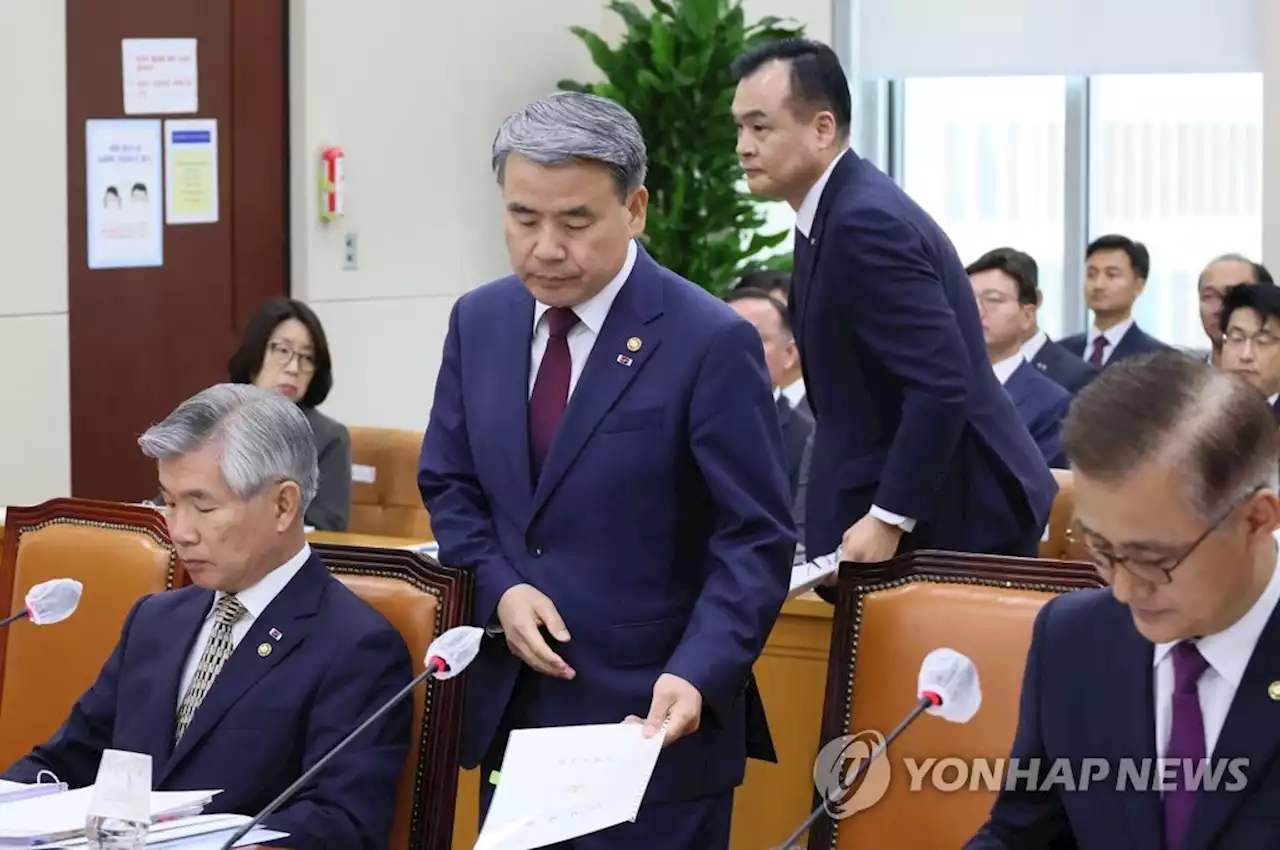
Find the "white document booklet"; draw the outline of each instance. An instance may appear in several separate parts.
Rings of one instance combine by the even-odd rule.
[[[838,549],[833,552],[795,566],[792,569],[788,598],[793,598],[823,583],[827,577],[837,572],[840,561],[840,553]]]
[[[635,820],[666,736],[664,730],[645,740],[641,723],[621,723],[515,730],[510,735],[491,804],[474,850],[532,850]]]

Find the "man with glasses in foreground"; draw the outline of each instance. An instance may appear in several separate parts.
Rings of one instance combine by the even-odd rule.
[[[1248,284],[1232,287],[1223,298],[1220,318],[1222,338],[1221,364],[1224,369],[1239,374],[1266,396],[1276,418],[1280,422],[1280,320],[1280,287],[1270,284]]]
[[[1006,782],[987,822],[967,846],[971,850],[1060,847],[1148,850],[1252,850],[1280,846],[1280,825],[1274,804],[1280,792],[1280,572],[1276,567],[1280,508],[1276,425],[1271,410],[1247,382],[1182,352],[1166,351],[1115,363],[1078,395],[1064,428],[1064,446],[1074,477],[1078,539],[1110,588],[1062,594],[1046,604],[1037,617],[1027,662],[1013,756],[1022,771],[1039,759],[1038,779]],[[1049,769],[1064,770],[1073,782],[1045,782]]]

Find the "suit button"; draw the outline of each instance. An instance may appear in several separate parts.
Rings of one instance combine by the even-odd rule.
[[[539,558],[542,556],[543,552],[541,547],[536,547],[536,546],[530,549],[529,554],[534,558]]]

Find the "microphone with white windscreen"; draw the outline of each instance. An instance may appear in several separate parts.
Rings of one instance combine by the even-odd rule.
[[[36,625],[47,625],[60,622],[71,616],[77,608],[83,594],[83,586],[81,582],[67,578],[57,578],[33,586],[26,595],[24,609],[0,621],[0,627],[6,626],[14,621],[26,618]]]
[[[222,844],[221,850],[228,850],[287,802],[323,768],[335,756],[371,725],[412,693],[415,688],[428,678],[443,680],[455,677],[474,661],[478,654],[485,634],[484,629],[471,626],[460,626],[446,631],[434,640],[427,649],[424,670],[387,701],[321,758],[254,817],[243,825]]]
[[[848,780],[840,780],[840,789],[849,791],[895,739],[922,713],[929,713],[955,723],[966,723],[978,712],[982,699],[979,677],[975,666],[967,656],[948,648],[939,648],[930,652],[923,661],[918,675],[917,688],[918,701],[906,717],[867,757],[860,759],[855,770]],[[823,801],[797,830],[777,847],[787,850],[827,811],[828,802],[825,792]]]

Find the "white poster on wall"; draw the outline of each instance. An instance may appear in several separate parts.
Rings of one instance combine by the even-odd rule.
[[[197,40],[192,38],[178,39],[122,39],[124,112],[128,115],[194,113],[198,111],[198,81]]]
[[[217,222],[219,217],[217,120],[213,119],[180,119],[164,121],[165,183],[165,221],[171,225],[185,225]]]
[[[158,267],[163,264],[163,241],[161,147],[161,121],[144,119],[101,120],[86,120],[87,252],[88,266],[92,269]]]

